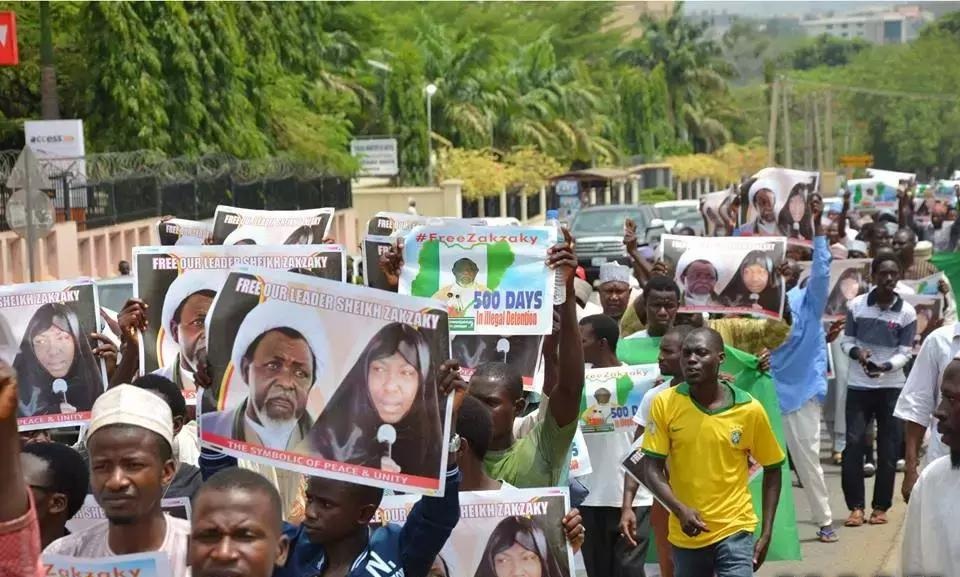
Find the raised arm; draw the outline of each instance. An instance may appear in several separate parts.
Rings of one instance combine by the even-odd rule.
[[[547,262],[550,268],[559,270],[566,285],[566,301],[560,305],[560,330],[558,348],[558,382],[550,398],[549,409],[558,426],[563,427],[577,419],[584,383],[584,365],[582,345],[576,311],[576,302],[573,281],[577,261],[573,250],[571,233],[564,228],[565,242],[549,249]]]
[[[811,315],[806,318],[820,319],[824,314],[829,294],[831,256],[821,223],[821,218],[823,207],[822,199],[817,195],[812,195],[809,202],[814,221],[815,234],[813,256],[810,278],[807,287],[807,297],[804,301],[804,306]]]
[[[651,275],[651,266],[639,251],[638,245],[636,224],[632,219],[626,218],[624,225],[625,231],[623,240],[628,256],[630,257],[634,276],[641,286],[645,285]]]
[[[841,242],[846,239],[846,232],[848,213],[850,206],[851,194],[849,190],[844,190],[843,201],[840,215],[837,223],[838,225],[838,234]],[[817,233],[818,237],[819,233]]]

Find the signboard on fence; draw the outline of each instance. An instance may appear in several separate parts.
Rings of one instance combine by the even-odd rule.
[[[396,138],[379,138],[377,139],[357,139],[351,141],[351,155],[360,162],[359,176],[395,176],[399,173],[398,162],[398,147]]]

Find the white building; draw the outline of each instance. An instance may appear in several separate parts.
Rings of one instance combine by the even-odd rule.
[[[825,34],[839,38],[850,39],[859,38],[875,44],[899,44],[908,42],[916,38],[920,30],[925,24],[933,19],[932,15],[916,6],[904,6],[889,10],[880,10],[859,12],[845,15],[833,16],[801,21],[800,24],[809,36],[819,36]]]

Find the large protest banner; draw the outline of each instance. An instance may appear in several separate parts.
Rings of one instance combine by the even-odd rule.
[[[91,279],[81,279],[7,285],[0,288],[0,359],[8,363],[16,370],[18,378],[18,429],[25,430],[79,426],[88,420],[94,400],[105,390],[107,380],[104,364],[92,353],[98,344],[91,341],[91,334],[100,332],[100,313],[96,287]]]
[[[807,203],[808,195],[819,190],[819,173],[806,171],[772,167],[761,169],[754,176],[741,211],[742,219],[740,229],[740,236],[780,236],[787,237],[790,243],[812,246],[814,235],[812,214]]]
[[[83,576],[100,577],[120,577],[124,576],[139,577],[169,577],[175,574],[172,570],[168,556],[162,552],[151,552],[91,559],[46,554],[41,556],[41,563],[44,576],[65,577],[79,577]]]
[[[870,268],[872,260],[868,259],[840,259],[831,261],[828,299],[824,314],[823,320],[830,321],[842,319],[846,317],[848,302],[857,296],[868,292],[871,281]],[[805,263],[804,269],[799,278],[799,286],[806,287],[810,273],[809,263]]]
[[[781,319],[784,303],[785,285],[777,269],[785,258],[786,240],[781,237],[733,237],[717,238],[664,235],[661,240],[662,259],[669,265],[682,292],[679,311],[684,313],[707,312],[737,314],[752,314]]]
[[[512,488],[495,491],[461,492],[459,496],[461,512],[459,521],[434,564],[438,575],[465,577],[496,577],[518,575],[539,575],[543,577],[574,577],[573,554],[564,534],[562,520],[569,508],[568,488],[559,488],[516,489]],[[388,523],[403,524],[419,498],[411,495],[385,496],[371,523]]]
[[[862,212],[866,213],[884,209],[897,210],[899,203],[896,186],[891,186],[882,180],[875,178],[867,178],[865,179],[855,179],[847,181],[845,188],[851,195],[851,206]]]
[[[160,244],[164,246],[186,246],[212,244],[213,225],[209,223],[184,219],[174,218],[173,219],[161,220],[158,224]]]
[[[555,229],[547,227],[471,227],[465,226],[435,227],[416,227],[404,239],[404,266],[400,275],[400,293],[432,298],[443,302],[450,316],[450,331],[456,333],[478,334],[545,335],[552,332],[553,316],[554,274],[546,265],[546,250],[557,241]]]
[[[134,247],[135,296],[151,305],[147,310],[148,329],[140,338],[140,373],[156,372],[182,385],[188,404],[195,404],[196,390],[179,378],[181,369],[193,373],[198,363],[204,361],[207,353],[207,343],[204,332],[204,318],[215,295],[232,267],[242,265],[295,272],[340,281],[346,279],[346,254],[340,245],[325,244],[321,245],[259,246],[224,246]]]
[[[328,235],[334,213],[334,208],[322,208],[302,210],[280,211],[246,209],[219,205],[214,213],[213,240],[214,244],[232,245],[243,244],[266,245],[321,244]]]
[[[633,431],[637,428],[632,418],[637,414],[644,395],[654,384],[660,375],[658,364],[586,369],[579,428],[586,434],[619,431]]]
[[[208,359],[212,381],[219,388],[216,412],[204,412],[200,418],[201,440],[232,455],[303,473],[409,492],[436,494],[443,492],[451,406],[437,394],[438,366],[450,357],[447,313],[434,300],[405,296],[283,271],[236,267],[230,272],[207,317]]]

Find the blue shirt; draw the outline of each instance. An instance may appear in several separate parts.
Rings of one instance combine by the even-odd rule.
[[[827,352],[822,318],[827,304],[829,290],[831,257],[825,236],[817,236],[814,241],[813,259],[810,276],[805,288],[796,287],[788,292],[789,304],[793,319],[790,333],[786,341],[771,353],[771,369],[782,413],[787,414],[798,410],[814,396],[823,401],[827,392],[826,370],[827,366]]]

